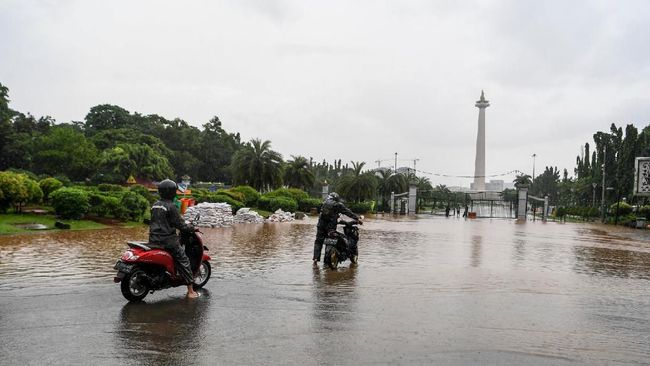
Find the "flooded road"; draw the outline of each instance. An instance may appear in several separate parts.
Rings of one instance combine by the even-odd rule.
[[[125,247],[125,240],[146,238],[146,228],[76,232],[64,232],[0,237],[0,364],[187,365],[277,364],[304,365],[331,364],[454,364],[597,365],[650,363],[650,232],[581,224],[535,223],[518,224],[509,220],[469,220],[424,216],[416,218],[369,219],[361,229],[359,266],[350,266],[347,261],[336,271],[312,266],[310,261],[315,230],[315,219],[292,223],[249,225],[205,230],[205,240],[213,259],[213,276],[198,300],[185,300],[183,288],[168,289],[148,296],[144,303],[128,304],[113,281],[113,265]]]

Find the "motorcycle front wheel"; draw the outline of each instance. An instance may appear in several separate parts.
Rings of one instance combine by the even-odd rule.
[[[140,301],[144,299],[149,292],[149,288],[144,282],[145,273],[142,269],[136,268],[129,273],[125,275],[121,282],[121,291],[124,297],[129,301]]]
[[[324,263],[332,269],[336,269],[338,266],[338,252],[334,246],[328,246],[325,252]]]
[[[195,273],[193,287],[195,290],[203,287],[207,283],[210,278],[211,274],[211,266],[209,262],[203,261],[198,269],[196,275]]]

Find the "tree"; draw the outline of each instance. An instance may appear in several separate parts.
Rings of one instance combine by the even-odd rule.
[[[96,170],[96,165],[98,153],[95,147],[91,142],[87,140],[83,134],[69,127],[53,127],[50,132],[35,139],[33,150],[33,162],[32,167],[33,171],[39,174],[55,175],[60,174],[64,174],[74,180],[82,180],[93,175]]]
[[[283,162],[281,153],[271,150],[271,142],[267,140],[263,142],[258,139],[253,139],[237,151],[233,157],[231,167],[234,183],[237,185],[249,185],[255,188],[259,191],[267,191],[273,188],[279,188],[282,184]]]
[[[516,184],[515,185],[517,188],[530,186],[531,182],[532,184],[531,176],[527,174],[521,174],[516,176],[516,178],[512,181]]]
[[[239,134],[229,134],[222,128],[222,124],[218,117],[215,116],[207,123],[203,125],[204,130],[201,136],[201,140],[200,157],[203,162],[203,166],[201,170],[201,179],[214,181],[219,180],[223,181],[230,180],[231,176],[231,170],[229,166],[232,162],[235,153],[240,147],[240,139]],[[262,151],[256,151],[254,155],[258,155],[259,159],[263,156],[272,156]],[[260,141],[258,148],[261,148],[263,144]],[[278,153],[272,152],[278,155],[281,162],[282,158]],[[278,182],[275,178],[271,180]],[[256,141],[260,140],[252,140],[251,142]],[[268,149],[268,146],[264,148]]]
[[[36,203],[40,202],[43,196],[43,193],[38,184],[38,183],[26,176],[27,175],[11,172],[0,172],[0,211],[6,212],[9,207],[14,206],[16,212],[20,212],[24,204],[31,202]]]
[[[292,156],[292,159],[287,162],[284,174],[284,182],[287,186],[301,189],[308,191],[314,184],[315,178],[313,173],[311,170],[309,162],[305,157],[299,156]]]
[[[140,178],[156,180],[161,180],[166,178],[173,177],[173,171],[167,158],[158,153],[148,145],[140,144],[119,144],[114,148],[105,150],[101,155],[97,180],[116,183],[125,181],[131,175]]]
[[[372,172],[361,172],[366,162],[352,162],[352,173],[342,176],[337,185],[337,189],[340,195],[345,198],[355,202],[360,202],[368,199],[372,199],[377,186],[377,181]]]
[[[125,109],[115,105],[105,104],[92,107],[85,118],[85,129],[90,135],[103,130],[125,128],[133,127],[130,112]]]
[[[377,170],[375,174],[378,182],[378,191],[384,210],[389,206],[389,200],[393,192],[397,194],[405,192],[408,188],[408,183],[404,175],[397,173],[390,169],[386,169],[382,170]]]
[[[7,156],[6,151],[7,145],[10,140],[12,129],[11,120],[15,113],[14,111],[9,108],[9,102],[8,95],[9,89],[0,82],[0,171],[10,167],[12,160]]]

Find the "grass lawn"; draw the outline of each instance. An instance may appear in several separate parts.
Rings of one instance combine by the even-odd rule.
[[[50,229],[59,230],[54,227],[54,224],[57,220],[55,216],[51,215],[21,214],[0,214],[0,235],[5,234],[11,234],[29,232],[37,232],[41,230],[28,230],[15,225],[16,224],[41,224],[47,226],[49,231]],[[71,230],[79,230],[100,229],[109,227],[109,226],[88,220],[58,220],[71,225]]]

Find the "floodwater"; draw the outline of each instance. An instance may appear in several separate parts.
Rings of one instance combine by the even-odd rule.
[[[511,220],[465,219],[424,216],[415,218],[369,219],[361,229],[359,265],[351,267],[347,261],[335,272],[310,263],[316,220],[204,230],[205,240],[213,259],[213,276],[197,301],[184,299],[184,288],[168,289],[148,296],[143,303],[127,304],[113,280],[113,264],[124,249],[126,239],[146,239],[146,228],[76,232],[38,233],[0,238],[0,364],[7,365],[234,365],[402,364],[571,365],[650,364],[650,232],[590,225],[532,222],[518,224]]]

